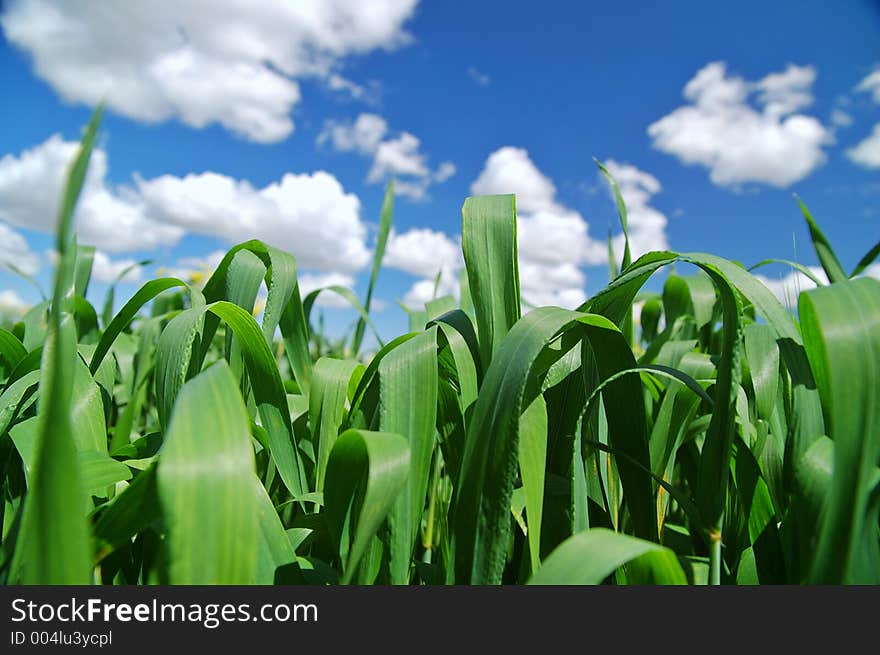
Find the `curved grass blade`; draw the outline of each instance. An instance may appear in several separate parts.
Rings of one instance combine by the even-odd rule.
[[[615,571],[629,562],[640,559],[639,565],[648,569],[640,575],[650,578],[652,584],[684,585],[688,582],[673,552],[657,544],[602,528],[594,528],[574,535],[561,544],[546,558],[538,572],[527,583],[531,585],[598,585]]]
[[[193,308],[180,313],[168,323],[161,335],[157,346],[155,370],[157,402],[161,424],[165,424],[180,389],[188,377],[195,373],[196,361],[192,356],[193,346],[204,313],[209,312],[226,322],[238,339],[251,387],[263,427],[267,431],[272,457],[285,485],[294,496],[301,496],[305,491],[304,469],[295,445],[295,438],[289,417],[286,395],[275,358],[253,316],[241,307],[226,301],[219,301],[206,306]]]
[[[869,505],[880,448],[880,342],[880,282],[863,277],[801,294],[798,306],[805,346],[822,402],[830,437],[834,443],[834,463],[830,496],[823,520],[810,579],[817,583],[880,583],[880,547],[877,537],[878,508]]]
[[[410,454],[406,439],[398,434],[351,429],[338,436],[328,461],[327,480],[324,499],[328,525],[343,567],[342,584],[349,584],[372,539],[391,508],[394,501],[405,485],[410,462]]]

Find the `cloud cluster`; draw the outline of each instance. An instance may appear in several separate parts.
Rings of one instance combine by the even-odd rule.
[[[298,79],[320,78],[332,89],[342,89],[357,97],[362,88],[341,76],[338,71],[344,57],[401,46],[411,40],[403,25],[413,14],[418,0],[323,0],[316,2],[217,0],[154,0],[150,2],[93,2],[89,0],[11,0],[0,19],[7,41],[31,54],[35,73],[50,84],[66,101],[93,106],[103,99],[110,109],[138,121],[157,122],[175,118],[197,129],[215,123],[249,140],[268,143],[283,140],[295,129],[289,113],[302,97]]]
[[[366,246],[367,228],[360,218],[360,200],[353,194],[347,193],[337,179],[327,172],[289,174],[262,188],[255,188],[247,182],[212,172],[177,177],[166,175],[147,180],[136,178],[130,186],[114,187],[107,180],[107,156],[101,148],[94,150],[89,172],[77,209],[77,230],[80,241],[110,253],[143,251],[176,244],[187,233],[219,237],[230,243],[257,238],[293,253],[302,267],[329,272],[354,272],[367,264],[370,254]],[[0,159],[0,218],[12,224],[44,232],[54,231],[64,177],[78,145],[54,136],[35,148]],[[2,240],[13,245],[13,236]]]
[[[463,265],[460,240],[453,240],[443,233],[427,228],[414,228],[402,233],[391,232],[382,265],[422,278],[413,284],[401,301],[410,308],[419,308],[434,297],[435,283],[438,296],[451,295],[459,297],[458,273]],[[439,274],[439,284],[436,282]]]
[[[355,152],[372,157],[372,164],[367,176],[367,183],[380,183],[392,176],[399,178],[395,185],[395,193],[417,200],[425,199],[429,187],[434,183],[444,182],[456,172],[453,162],[443,162],[433,172],[428,165],[426,155],[422,152],[420,139],[409,132],[402,132],[396,136],[390,136],[387,121],[379,115],[363,112],[352,122],[327,121],[317,140],[318,145],[330,144],[334,150],[342,152]]]
[[[711,181],[720,186],[734,187],[752,182],[783,188],[803,179],[826,161],[825,147],[833,143],[833,133],[817,119],[799,112],[813,102],[811,89],[816,76],[814,68],[789,65],[783,72],[773,73],[756,82],[728,74],[724,62],[713,62],[701,69],[684,87],[684,96],[688,102],[649,126],[648,133],[657,149],[675,156],[686,164],[701,165],[709,170]]]
[[[525,149],[506,145],[490,154],[480,174],[470,187],[473,195],[516,194],[518,226],[518,248],[521,291],[524,302],[531,306],[554,305],[572,308],[586,300],[584,266],[607,264],[607,249],[605,243],[590,237],[588,223],[581,214],[559,202],[554,182],[536,166]],[[433,295],[436,276],[440,273],[439,294],[458,294],[458,272],[461,267],[460,240],[429,229],[413,229],[390,239],[385,261],[387,265],[421,277],[406,294],[403,302],[412,307],[420,306]],[[631,165],[610,161],[610,167],[618,180],[631,212],[630,224],[632,245],[638,253],[667,247],[664,215],[650,205],[651,197],[660,191],[660,184],[654,177]],[[617,236],[614,242],[622,243],[622,236]]]
[[[37,273],[40,267],[40,261],[38,255],[31,250],[24,236],[15,230],[0,222],[0,268],[12,266],[31,276]]]
[[[880,123],[876,123],[870,134],[853,147],[846,151],[848,158],[855,163],[866,168],[873,169],[880,168]],[[880,69],[877,69],[863,79],[856,87],[855,91],[869,93],[876,104],[880,104]]]

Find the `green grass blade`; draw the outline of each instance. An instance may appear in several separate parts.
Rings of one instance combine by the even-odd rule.
[[[438,388],[437,331],[433,328],[400,345],[383,358],[379,366],[380,396],[380,427],[382,431],[403,435],[407,440],[410,453],[409,471],[406,482],[389,513],[390,541],[390,575],[392,584],[405,584],[409,582],[410,567],[425,504],[434,444]]]
[[[821,398],[830,437],[834,442],[834,464],[830,496],[822,524],[811,579],[818,583],[880,583],[880,549],[877,538],[878,506],[871,507],[870,501],[880,449],[880,293],[880,281],[864,278],[802,293],[799,302],[799,311],[806,349]]]
[[[257,547],[257,521],[252,502],[255,465],[247,414],[235,380],[225,362],[221,361],[187,383],[180,391],[160,455],[157,482],[163,517],[168,529],[168,581],[172,584],[253,584],[255,577],[255,551]]]
[[[273,354],[253,316],[245,310],[230,302],[219,301],[204,307],[198,307],[182,312],[169,322],[159,339],[156,356],[156,390],[160,421],[165,424],[179,391],[188,377],[197,371],[198,362],[192,357],[193,342],[198,332],[203,314],[208,311],[225,322],[231,328],[239,342],[250,385],[262,423],[268,434],[272,457],[287,488],[295,497],[305,493],[304,469],[296,448],[283,383]]]
[[[619,216],[624,237],[624,252],[622,257],[621,270],[625,270],[631,263],[631,256],[628,232],[628,216],[626,206],[618,185],[611,174],[599,160],[594,158],[594,161],[611,186]]]
[[[807,222],[813,246],[821,264],[830,282],[835,283],[847,280],[848,278],[831,246],[826,237],[817,224],[806,206],[799,197],[795,196],[801,211]]]
[[[667,549],[657,544],[614,532],[603,528],[594,528],[571,536],[552,552],[543,563],[540,570],[528,581],[530,585],[599,585],[617,569],[632,561],[654,553],[667,553],[659,558],[649,558],[643,561],[649,570],[654,584],[668,584],[679,585],[686,584],[686,578],[675,556]]]
[[[861,259],[851,273],[849,278],[853,278],[859,275],[880,256],[880,241],[877,242]]]
[[[374,288],[383,260],[388,238],[392,224],[394,205],[394,179],[392,178],[387,185],[380,214],[380,219],[375,252],[373,259],[373,263],[364,304],[364,310],[367,317],[369,316]],[[366,319],[363,315],[357,323],[352,340],[352,355],[356,357],[360,350],[366,325]]]
[[[342,360],[323,357],[318,360],[314,366],[311,391],[309,395],[309,421],[312,432],[312,440],[317,450],[316,481],[315,491],[323,492],[328,459],[343,420],[349,384],[358,363],[353,360]]]
[[[91,358],[89,367],[92,373],[96,373],[106,355],[109,351],[117,337],[129,326],[141,308],[161,293],[175,287],[184,287],[189,291],[195,303],[202,295],[180,279],[170,278],[159,278],[146,282],[132,297],[112,320],[106,328]],[[204,304],[203,299],[200,304]]]
[[[91,277],[95,251],[95,246],[82,245],[76,244],[75,275],[75,288],[76,294],[85,298],[87,295],[88,288]]]
[[[505,336],[521,315],[520,285],[518,269],[515,197],[510,195],[467,197],[462,209],[462,245],[470,292],[476,315],[482,366],[487,370],[494,354],[498,351]]]
[[[38,411],[39,423],[33,479],[26,498],[21,532],[16,548],[16,564],[21,566],[21,582],[28,584],[85,584],[91,581],[89,529],[82,511],[86,501],[81,494],[80,472],[75,452],[73,429],[71,424],[72,380],[77,357],[75,328],[72,313],[75,278],[75,251],[72,246],[73,214],[85,177],[102,113],[100,106],[93,115],[68,175],[59,213],[56,247],[59,255],[47,341],[43,351],[41,395]]]
[[[371,541],[406,482],[410,461],[410,454],[406,439],[398,434],[360,430],[347,430],[336,440],[328,462],[325,498],[328,525],[343,567],[342,583],[346,584],[351,581]]]
[[[547,406],[543,396],[538,395],[520,416],[518,462],[524,490],[528,541],[531,572],[533,575],[540,566],[540,549],[547,453],[547,435],[548,425]]]

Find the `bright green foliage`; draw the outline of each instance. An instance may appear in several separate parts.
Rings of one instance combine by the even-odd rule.
[[[326,287],[301,298],[295,257],[257,240],[235,245],[204,284],[172,278],[149,280],[115,314],[112,287],[99,314],[86,299],[95,250],[75,244],[73,215],[101,112],[90,124],[66,186],[58,228],[59,266],[51,299],[34,306],[17,324],[0,326],[0,583],[230,584],[770,584],[880,583],[880,282],[860,278],[880,253],[875,245],[847,275],[827,239],[801,203],[816,253],[831,283],[801,295],[797,314],[787,310],[761,282],[739,264],[705,253],[652,252],[632,262],[627,238],[621,258],[610,252],[611,282],[578,308],[530,307],[520,297],[515,196],[468,197],[462,209],[461,299],[442,295],[409,313],[410,331],[363,353],[374,293],[393,216],[393,185],[386,191],[368,289],[363,300],[348,288]],[[326,338],[315,300],[326,291],[342,296],[360,315],[351,332],[336,342]],[[626,204],[607,169],[598,164],[612,185],[622,228],[627,233]],[[661,294],[645,288],[652,276],[665,273]],[[261,317],[255,300],[263,283],[268,293]]]

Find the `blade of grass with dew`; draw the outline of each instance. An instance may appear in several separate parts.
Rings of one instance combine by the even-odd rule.
[[[389,512],[390,552],[389,570],[392,584],[408,584],[411,561],[418,536],[427,495],[428,481],[434,447],[438,387],[437,328],[432,328],[402,344],[383,358],[379,366],[380,398],[380,431],[403,435],[407,440],[410,453],[408,479]]]
[[[339,436],[335,443],[328,462],[325,503],[328,525],[342,565],[342,585],[350,582],[372,539],[406,482],[410,461],[410,454],[406,439],[399,434],[350,429]]]
[[[157,484],[163,518],[167,526],[168,580],[170,584],[254,584],[256,559],[252,555],[257,547],[257,519],[253,506],[254,457],[247,415],[237,384],[226,363],[221,360],[183,386],[176,402],[161,452],[157,472]]]
[[[520,285],[518,269],[515,196],[510,195],[467,197],[462,209],[462,245],[470,292],[476,315],[482,367],[486,370],[509,330],[521,317]]]
[[[74,209],[84,182],[102,111],[100,106],[92,116],[76,158],[68,173],[59,215],[56,246],[59,255],[47,341],[43,351],[40,403],[38,409],[39,426],[36,447],[34,474],[25,502],[21,531],[18,538],[13,569],[21,574],[20,582],[27,584],[87,584],[92,577],[88,526],[82,512],[86,500],[81,495],[80,471],[76,457],[70,416],[73,369],[77,356],[72,304],[75,280],[75,250],[71,249]]]

